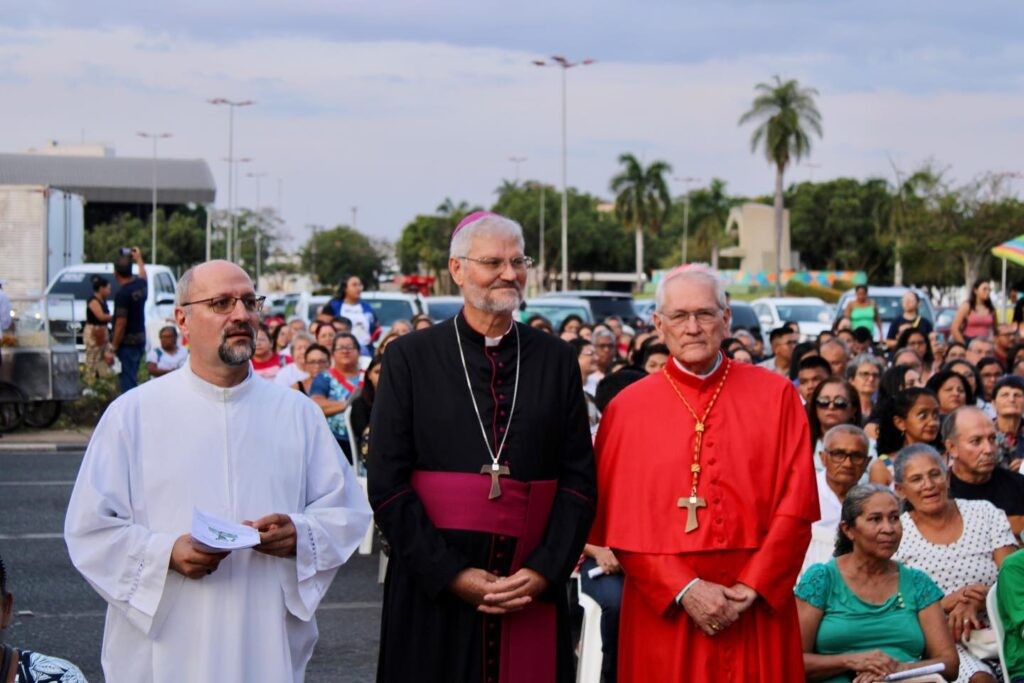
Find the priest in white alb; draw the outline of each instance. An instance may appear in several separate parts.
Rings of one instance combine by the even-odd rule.
[[[192,345],[187,367],[128,391],[110,405],[93,434],[70,501],[64,530],[72,563],[108,603],[101,664],[107,681],[301,681],[318,635],[314,614],[340,565],[354,552],[370,523],[371,513],[366,499],[317,406],[305,396],[253,375],[250,364],[261,303],[246,272],[226,261],[213,261],[186,271],[179,284],[174,318]],[[190,531],[194,508],[259,531],[259,545],[229,553],[204,551],[191,542]]]

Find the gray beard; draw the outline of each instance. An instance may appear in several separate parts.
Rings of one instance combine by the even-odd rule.
[[[467,301],[475,308],[481,311],[491,314],[510,314],[515,312],[521,304],[523,299],[521,290],[516,289],[516,298],[514,303],[506,303],[487,298],[487,293],[492,290],[479,290],[467,288],[464,291],[464,295]]]
[[[250,361],[255,351],[255,339],[249,339],[245,345],[241,347],[228,344],[227,340],[222,341],[218,349],[218,354],[221,360],[226,364],[230,366],[240,366]]]

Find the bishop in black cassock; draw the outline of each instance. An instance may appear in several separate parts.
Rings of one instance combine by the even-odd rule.
[[[468,323],[465,311],[452,320],[397,339],[388,346],[374,403],[368,460],[370,497],[377,521],[392,548],[386,577],[378,681],[482,681],[486,683],[513,683],[528,677],[532,680],[572,681],[574,665],[567,620],[566,582],[579,557],[594,514],[596,485],[591,440],[577,359],[570,347],[558,338],[515,322],[501,338],[487,338]],[[451,591],[453,580],[466,568],[479,568],[501,578],[513,574],[519,566],[534,570],[546,580],[547,588],[520,612],[508,615],[486,615]],[[537,530],[509,534],[501,525],[517,514],[515,506],[547,486],[550,493],[537,528],[536,509],[526,514]],[[500,497],[489,499],[492,478],[480,471],[492,464],[481,426],[494,453],[505,439],[499,462],[510,474],[499,478]],[[550,670],[538,673],[531,656],[523,657],[523,641],[516,633],[540,639],[527,648],[551,646]],[[517,401],[513,409],[518,356],[521,365]],[[475,409],[466,382],[467,370],[477,404]],[[460,527],[459,516],[472,522]],[[549,630],[542,614],[550,615]]]

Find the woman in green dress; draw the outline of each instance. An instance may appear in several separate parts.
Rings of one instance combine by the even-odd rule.
[[[854,486],[844,499],[834,558],[825,563],[813,565],[804,574],[795,590],[802,637],[807,680],[815,681],[867,683],[880,680],[891,673],[936,663],[943,665],[942,679],[951,681],[957,678],[959,661],[940,602],[944,594],[925,573],[899,564],[891,559],[899,546],[902,535],[899,502],[890,489],[876,484]]]
[[[866,285],[856,285],[854,298],[847,303],[843,312],[843,317],[848,319],[851,324],[851,329],[864,328],[876,339],[883,340],[884,336],[879,309],[874,301],[868,298],[868,289]]]

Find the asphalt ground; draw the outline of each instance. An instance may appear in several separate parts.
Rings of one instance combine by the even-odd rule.
[[[78,665],[90,682],[104,681],[100,665],[100,653],[106,604],[72,566],[62,537],[64,514],[83,454],[83,450],[51,452],[0,450],[0,553],[8,569],[8,587],[15,597],[15,617],[11,627],[3,633],[3,642],[67,659]],[[378,553],[367,556],[356,555],[340,569],[317,614],[320,636],[305,678],[311,682],[361,682],[374,680],[377,659],[382,590],[377,583]]]

